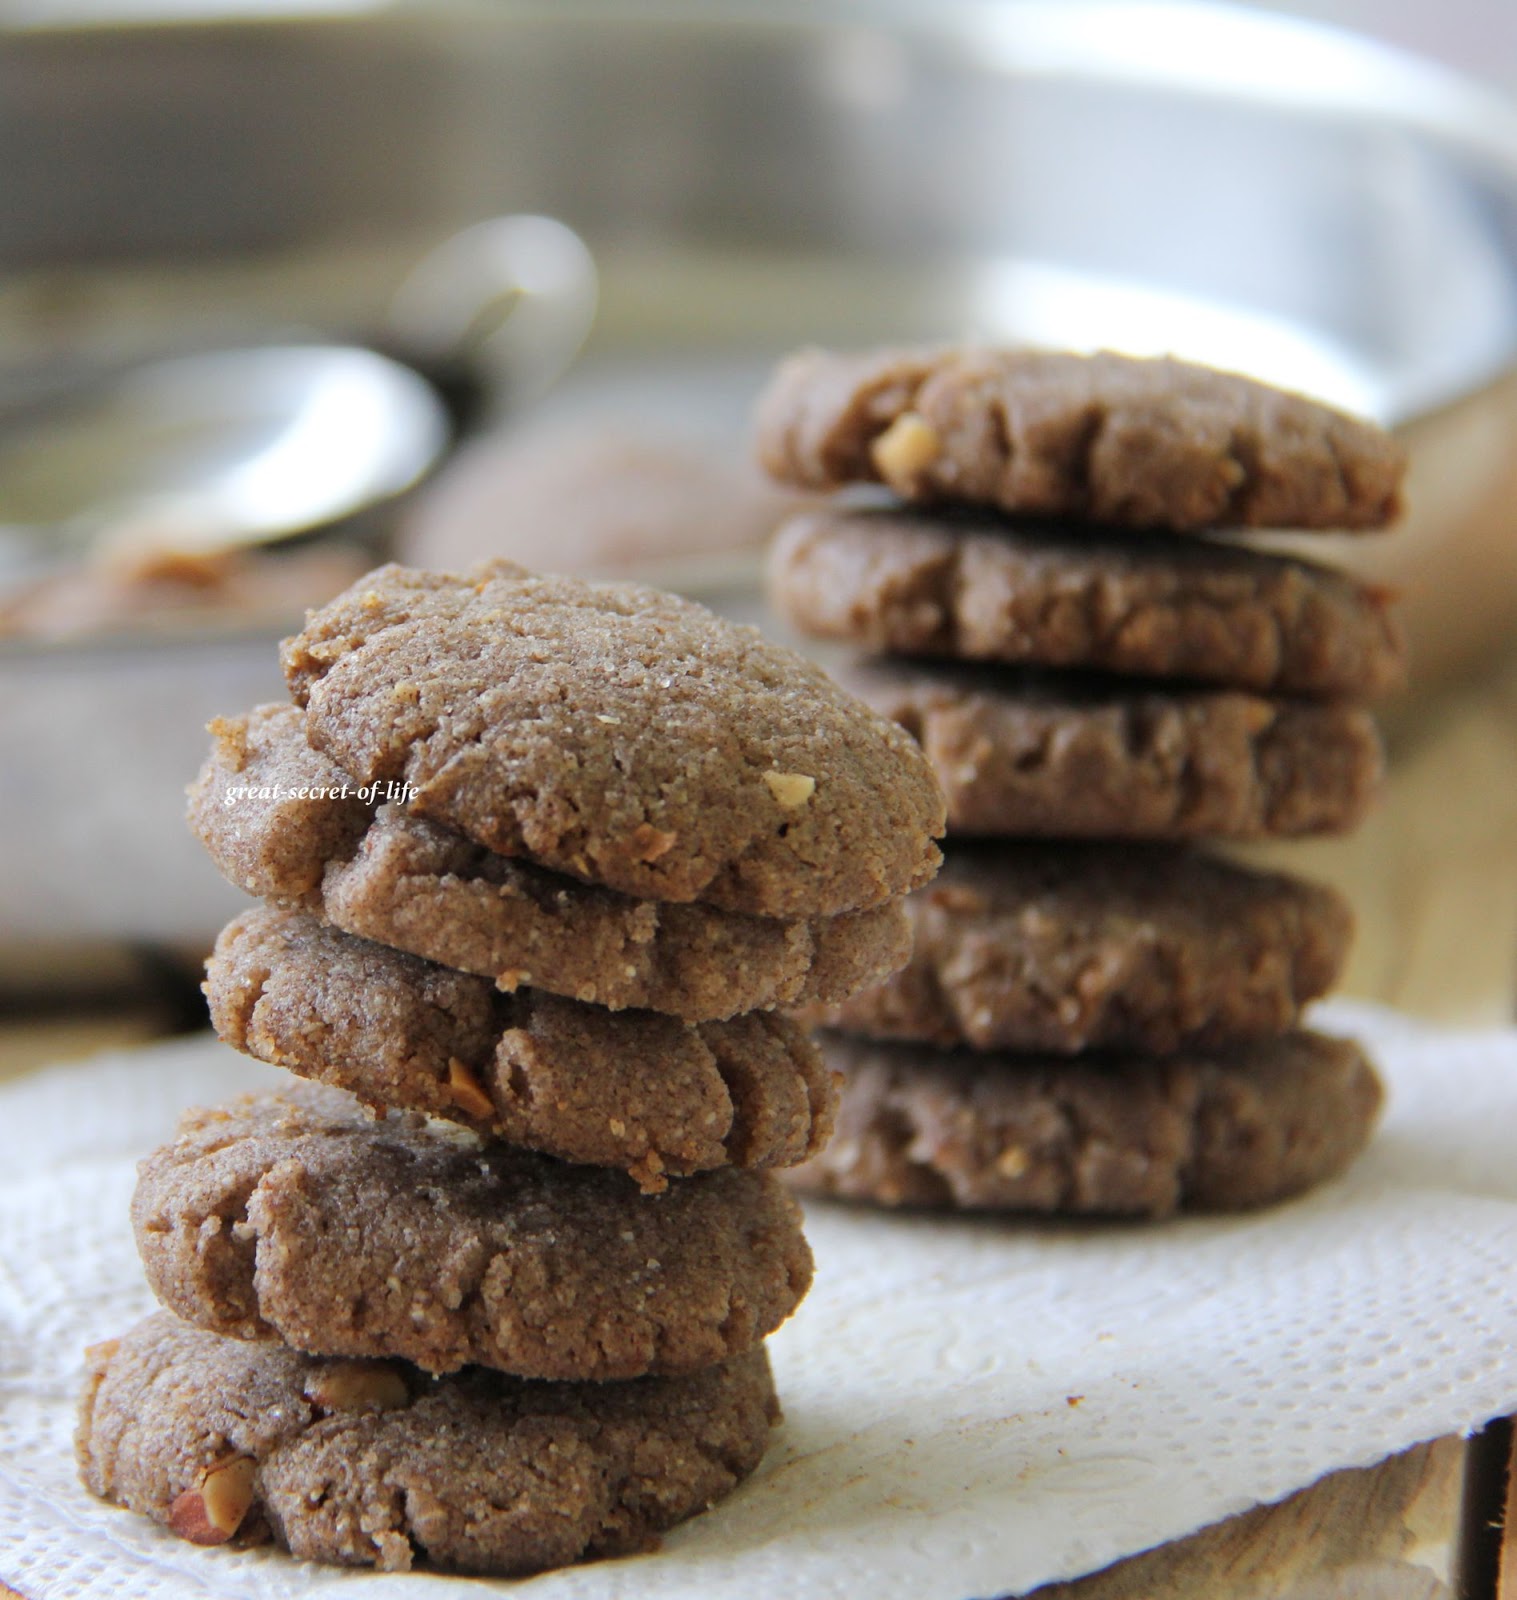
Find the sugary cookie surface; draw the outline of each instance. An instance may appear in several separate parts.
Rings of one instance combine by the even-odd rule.
[[[305,709],[307,741],[360,783],[397,780],[410,786],[409,808],[491,848],[632,895],[774,917],[833,915],[873,907],[926,881],[937,867],[942,796],[918,750],[896,729],[846,695],[818,668],[750,628],[730,624],[698,604],[642,587],[533,576],[503,561],[460,575],[381,567],[314,614],[282,653],[292,694]]]

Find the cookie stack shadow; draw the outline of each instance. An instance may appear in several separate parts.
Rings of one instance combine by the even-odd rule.
[[[657,591],[544,578],[495,562],[464,576],[381,568],[312,616],[282,654],[293,700],[213,723],[214,749],[191,791],[190,822],[225,876],[264,901],[226,927],[206,968],[210,1011],[222,1039],[304,1081],[185,1117],[175,1140],[143,1161],[132,1214],[139,1252],[164,1311],[93,1352],[77,1443],[87,1485],[203,1545],[272,1538],[299,1556],[331,1562],[511,1574],[647,1548],[665,1529],[727,1495],[759,1462],[778,1410],[763,1340],[797,1307],[813,1272],[796,1205],[770,1172],[815,1154],[831,1129],[836,1089],[803,1029],[778,1007],[841,999],[902,963],[910,941],[903,896],[936,870],[943,799],[913,742],[792,653]]]
[[[1401,682],[1404,654],[1387,595],[1328,568],[1208,537],[1238,529],[1373,531],[1395,517],[1402,469],[1400,448],[1376,427],[1297,396],[1179,361],[986,350],[800,354],[781,366],[759,409],[759,459],[780,482],[815,490],[870,484],[785,524],[770,551],[771,601],[799,631],[871,652],[836,676],[920,740],[948,794],[949,844],[941,877],[911,898],[915,954],[899,974],[843,1002],[805,1008],[844,1083],[836,1138],[793,1177],[800,1188],[885,1204],[1139,1216],[1263,1206],[1338,1174],[1368,1141],[1382,1097],[1376,1074],[1355,1043],[1302,1028],[1301,1010],[1337,981],[1352,937],[1349,908],[1331,888],[1241,866],[1201,844],[1344,832],[1360,820],[1381,778],[1381,744],[1367,702]]]

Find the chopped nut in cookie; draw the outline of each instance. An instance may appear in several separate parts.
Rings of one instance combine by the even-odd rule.
[[[874,442],[871,451],[874,463],[886,483],[909,488],[915,480],[936,458],[942,441],[936,431],[922,416],[912,412],[901,414]]]
[[[392,1363],[381,1360],[348,1360],[325,1364],[312,1371],[304,1386],[304,1394],[313,1404],[326,1411],[391,1411],[409,1405],[410,1393],[401,1371]]]
[[[494,1104],[473,1072],[460,1060],[454,1058],[449,1061],[448,1092],[453,1101],[468,1115],[483,1120],[493,1119],[495,1115]]]
[[[187,1489],[175,1498],[170,1509],[169,1526],[176,1535],[195,1544],[211,1546],[225,1543],[237,1533],[253,1503],[256,1463],[251,1457],[237,1456],[210,1467],[195,1488]]]
[[[764,781],[777,803],[785,809],[794,809],[806,804],[816,790],[816,779],[808,775],[771,771],[764,774]]]
[[[655,861],[667,854],[677,841],[677,833],[661,830],[644,822],[634,830],[631,836],[632,855],[634,859],[646,863]]]

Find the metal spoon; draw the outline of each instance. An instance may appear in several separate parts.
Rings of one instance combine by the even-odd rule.
[[[446,412],[429,384],[406,366],[361,347],[289,345],[205,352],[147,363],[0,437],[0,556],[8,566],[36,567],[92,549],[157,549],[198,552],[257,542],[334,522],[411,485],[436,461],[450,437]]]
[[[70,395],[0,433],[0,577],[28,576],[88,553],[153,552],[200,553],[274,540],[340,521],[411,486],[441,458],[454,430],[439,390],[411,367],[365,347],[283,344],[182,355],[148,362]],[[579,237],[551,218],[520,216],[493,219],[454,236],[428,255],[401,286],[382,336],[429,372],[470,372],[488,393],[518,400],[553,380],[578,350],[593,318],[597,288],[593,262]]]

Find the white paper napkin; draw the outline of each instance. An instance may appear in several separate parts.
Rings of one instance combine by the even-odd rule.
[[[1345,1180],[1271,1213],[1151,1226],[1034,1225],[1013,1220],[892,1217],[815,1204],[807,1220],[818,1264],[814,1293],[772,1344],[786,1420],[757,1476],[722,1508],[673,1532],[659,1553],[502,1586],[532,1600],[748,1600],[760,1594],[893,1600],[960,1600],[1013,1593],[1084,1572],[1306,1485],[1330,1470],[1362,1464],[1517,1408],[1517,1034],[1437,1034],[1383,1013],[1339,1007],[1322,1012],[1321,1024],[1361,1035],[1376,1053],[1391,1093],[1378,1140]],[[166,1134],[178,1107],[282,1079],[209,1041],[190,1041],[53,1070],[0,1092],[0,1572],[33,1600],[230,1596],[272,1600],[358,1591],[394,1598],[441,1595],[452,1579],[331,1572],[266,1551],[199,1550],[92,1499],[76,1483],[69,1442],[82,1346],[118,1332],[150,1306],[126,1226],[134,1160]]]

